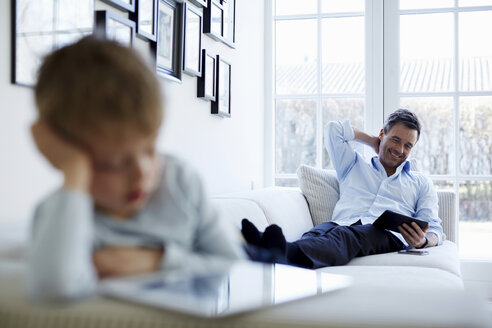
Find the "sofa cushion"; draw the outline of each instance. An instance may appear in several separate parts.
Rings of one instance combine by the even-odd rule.
[[[243,218],[247,218],[257,226],[261,230],[265,229],[269,224],[262,209],[258,205],[256,202],[246,199],[229,199],[213,198],[212,201],[217,208],[222,218],[227,222],[231,222],[235,226],[239,228],[241,227],[241,221]]]
[[[448,241],[444,241],[442,245],[439,246],[426,248],[430,255],[420,256],[404,254],[399,254],[396,252],[366,256],[352,259],[347,265],[350,266],[379,266],[383,267],[396,266],[412,266],[424,268],[434,268],[443,270],[456,276],[461,278],[461,273],[458,258],[458,251],[455,243]]]
[[[293,241],[299,239],[303,233],[309,230],[313,227],[313,223],[306,200],[298,188],[271,187],[257,190],[227,194],[213,197],[214,200],[223,199],[227,199],[228,202],[231,199],[244,199],[254,201],[262,210],[269,224],[277,224],[282,228],[285,236],[288,241]],[[248,217],[246,214],[242,217]],[[263,228],[258,226],[259,229]]]
[[[313,224],[317,225],[330,220],[333,214],[334,208],[339,198],[339,186],[335,171],[319,169],[305,165],[301,165],[297,170],[297,174],[299,181],[299,186],[307,201],[312,218]]]

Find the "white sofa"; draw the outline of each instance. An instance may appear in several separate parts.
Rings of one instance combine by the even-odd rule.
[[[439,195],[440,203],[440,216],[448,239],[440,246],[428,249],[429,256],[413,256],[394,253],[355,258],[346,266],[323,268],[318,270],[334,273],[345,274],[353,277],[354,283],[351,287],[337,292],[263,310],[221,319],[201,319],[172,312],[98,297],[68,305],[58,306],[38,305],[27,303],[24,292],[22,253],[10,248],[0,252],[0,328],[27,327],[334,327],[490,327],[490,319],[484,303],[463,291],[456,245],[456,219],[454,213],[454,193],[441,191]],[[273,222],[281,226],[288,240],[295,240],[313,226],[308,203],[299,189],[279,188],[268,188],[259,190],[237,193],[214,197],[214,201],[224,215],[238,227],[242,217],[250,218],[261,230]]]

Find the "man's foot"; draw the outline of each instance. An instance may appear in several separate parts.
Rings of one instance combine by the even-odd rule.
[[[255,225],[247,219],[245,218],[244,217],[241,223],[242,228],[241,229],[242,234],[248,244],[251,244],[256,246],[260,246],[260,242],[262,235]]]
[[[260,240],[259,246],[268,249],[278,249],[284,255],[286,251],[286,240],[284,236],[281,228],[277,225],[274,224],[267,227]]]

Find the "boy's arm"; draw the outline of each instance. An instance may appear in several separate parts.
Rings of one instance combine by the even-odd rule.
[[[46,122],[38,121],[32,125],[32,133],[38,149],[52,165],[64,174],[64,185],[62,189],[52,195],[39,206],[34,215],[32,240],[29,248],[27,282],[28,293],[35,299],[44,299],[55,300],[75,298],[89,294],[94,290],[97,279],[92,262],[93,222],[93,203],[88,193],[92,171],[89,157],[82,151],[72,145],[56,134]]]
[[[77,191],[67,190],[60,190],[51,196],[39,206],[35,214],[32,238],[29,246],[27,278],[27,290],[30,297],[37,300],[49,300],[53,301],[77,298],[91,294],[94,290],[97,282],[97,277],[92,264],[93,221],[93,206],[92,201],[88,195]]]
[[[189,207],[195,217],[194,240],[193,249],[186,249],[176,243],[166,243],[164,253],[162,265],[162,270],[186,269],[188,271],[198,273],[207,271],[223,265],[232,261],[245,258],[245,254],[243,250],[239,230],[234,227],[232,223],[221,217],[216,209],[211,203],[205,192],[200,178],[193,172],[187,170],[182,173],[186,176],[182,181],[182,190],[190,202]]]

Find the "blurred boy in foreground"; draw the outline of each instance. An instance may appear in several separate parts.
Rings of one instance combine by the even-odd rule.
[[[190,270],[203,272],[216,265],[244,257],[239,240],[229,226],[221,221],[205,195],[199,177],[187,166],[175,157],[157,154],[155,147],[156,139],[163,116],[159,84],[154,74],[132,50],[117,44],[88,37],[74,44],[56,51],[46,58],[41,68],[35,94],[39,117],[32,127],[32,133],[38,149],[50,163],[64,174],[64,185],[42,202],[35,213],[28,265],[27,288],[31,298],[52,300],[76,298],[94,293],[98,278],[135,274],[156,271]]]

